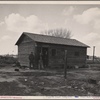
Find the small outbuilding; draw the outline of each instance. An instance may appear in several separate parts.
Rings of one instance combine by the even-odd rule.
[[[69,39],[57,37],[44,35],[31,33],[23,32],[22,34],[16,43],[16,44],[18,47],[18,59],[20,63],[21,66],[29,66],[29,59],[28,59],[30,52],[33,52],[35,57],[35,68],[38,68],[38,66],[40,54],[42,54],[43,65],[45,62],[45,68],[64,67],[65,50],[67,50],[67,63],[69,67],[75,66],[79,66],[81,67],[85,65],[86,63],[87,53],[87,49],[89,46],[76,40],[77,39]]]

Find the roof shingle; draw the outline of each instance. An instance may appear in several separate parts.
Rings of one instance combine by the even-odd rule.
[[[56,44],[63,45],[76,46],[85,47],[89,47],[89,46],[83,43],[78,41],[79,40],[73,39],[69,39],[57,37],[44,35],[31,33],[25,32],[23,32],[22,36],[23,34],[28,36],[29,37],[33,40],[37,42],[47,43]],[[18,42],[19,41],[17,41],[16,46]]]

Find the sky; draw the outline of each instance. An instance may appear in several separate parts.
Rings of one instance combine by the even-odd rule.
[[[70,38],[75,39],[76,39],[90,46],[91,47],[87,49],[87,53],[88,55],[92,55],[93,50],[93,46],[95,46],[95,54],[96,56],[100,56],[100,14],[100,5],[98,4],[56,4],[14,4],[4,4],[0,3],[0,55],[5,54],[17,54],[18,52],[17,47],[15,44],[18,39],[22,33],[23,32],[28,32],[40,34],[40,32],[45,30],[57,28],[65,28],[71,31],[72,37]]]

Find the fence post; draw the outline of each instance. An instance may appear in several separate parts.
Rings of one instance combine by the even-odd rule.
[[[65,57],[64,61],[65,59],[64,63],[65,61],[64,68],[64,77],[66,80],[66,76],[67,72],[66,73],[67,69],[67,50],[65,50]]]
[[[95,46],[93,46],[93,62],[94,64],[95,54]]]

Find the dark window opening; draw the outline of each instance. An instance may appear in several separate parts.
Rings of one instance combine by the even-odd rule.
[[[52,56],[56,56],[56,49],[52,49]]]
[[[75,56],[78,57],[79,56],[79,52],[75,52]]]

